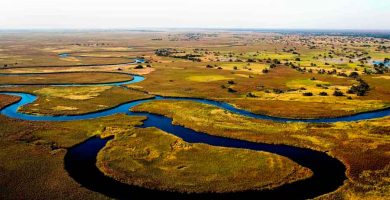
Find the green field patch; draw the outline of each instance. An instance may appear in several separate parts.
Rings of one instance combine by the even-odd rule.
[[[292,88],[309,87],[314,87],[318,85],[328,86],[332,85],[328,82],[320,81],[320,80],[302,79],[298,79],[296,80],[288,81],[286,84],[287,87]]]
[[[45,96],[56,97],[67,99],[76,100],[86,100],[91,99],[96,97],[101,93],[113,87],[109,86],[99,86],[93,87],[87,86],[83,87],[79,86],[81,87],[51,87],[39,89],[35,91],[37,94]]]
[[[195,76],[190,76],[185,79],[187,80],[197,82],[209,82],[225,80],[230,80],[234,78],[225,77],[227,76],[217,75],[193,75]]]
[[[175,136],[154,128],[139,130],[123,130],[121,134],[117,130],[115,139],[107,144],[107,146],[98,154],[98,167],[107,175],[123,181],[129,184],[156,189],[173,191],[190,192],[219,192],[240,191],[252,189],[257,189],[272,188],[279,185],[308,177],[313,173],[309,169],[300,166],[288,159],[280,156],[264,152],[260,152],[230,148],[216,147],[203,144],[190,144]]]

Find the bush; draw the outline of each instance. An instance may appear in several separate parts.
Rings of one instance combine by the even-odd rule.
[[[256,95],[250,92],[247,94],[247,97],[253,98],[258,97]]]
[[[231,88],[228,88],[228,92],[232,93],[236,93],[237,91]]]
[[[236,83],[232,80],[230,80],[229,79],[228,84],[231,84],[232,85]]]
[[[206,67],[207,68],[212,68],[214,67],[208,64]]]
[[[276,94],[280,94],[285,92],[284,91],[280,89],[276,89],[278,88],[274,89],[273,88],[273,92]]]
[[[319,95],[322,96],[328,96],[327,92],[320,92]]]
[[[266,68],[261,71],[264,73],[268,73],[270,71]]]
[[[311,92],[307,92],[303,93],[303,96],[313,96],[313,93]]]
[[[142,69],[145,68],[141,65],[138,65],[134,68],[137,69]]]
[[[344,93],[340,91],[336,90],[335,92],[334,90],[333,96],[344,96]]]
[[[349,76],[349,77],[354,78],[358,78],[359,76],[360,75],[356,72],[351,72]]]

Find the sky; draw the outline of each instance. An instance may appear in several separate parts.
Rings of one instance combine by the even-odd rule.
[[[166,28],[253,28],[276,29],[353,29],[376,30],[390,30],[390,0],[194,0],[190,1],[182,0],[5,0],[0,3],[0,29],[109,29]]]

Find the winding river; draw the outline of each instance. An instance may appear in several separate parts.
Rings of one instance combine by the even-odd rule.
[[[147,119],[140,128],[155,127],[175,135],[190,143],[203,143],[215,146],[247,149],[259,151],[264,151],[287,157],[297,163],[312,170],[314,175],[310,178],[283,185],[272,190],[250,191],[216,194],[217,193],[188,194],[151,190],[125,184],[104,175],[96,166],[96,157],[99,152],[111,138],[104,139],[93,137],[68,149],[65,159],[65,168],[71,177],[84,187],[112,198],[122,199],[155,197],[156,194],[161,197],[176,198],[228,199],[249,198],[255,195],[261,198],[273,198],[304,199],[316,197],[333,191],[340,187],[346,179],[345,173],[346,169],[343,163],[325,153],[309,149],[291,146],[249,142],[243,140],[220,137],[198,132],[188,128],[172,124],[172,119],[156,114],[133,112],[129,109],[140,104],[157,100],[179,100],[192,101],[212,105],[243,116],[281,122],[300,122],[323,123],[345,121],[354,121],[378,118],[390,115],[390,109],[382,110],[335,118],[313,119],[293,119],[274,117],[258,114],[236,108],[227,103],[204,99],[192,98],[164,97],[158,96],[148,99],[132,101],[109,109],[97,112],[70,116],[52,116],[32,115],[19,112],[18,108],[33,102],[37,99],[35,95],[17,92],[0,92],[0,94],[4,94],[21,97],[20,101],[14,103],[0,110],[1,114],[9,117],[26,120],[39,121],[66,121],[92,119],[122,113],[132,116],[146,116]],[[130,82],[120,83],[98,84],[101,85],[116,85],[129,84],[142,81],[145,77],[134,75],[134,79]]]

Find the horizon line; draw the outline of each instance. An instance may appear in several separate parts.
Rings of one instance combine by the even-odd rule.
[[[72,28],[68,27],[60,28],[54,28],[39,27],[35,28],[0,28],[0,31],[41,31],[39,30],[46,31],[77,31],[89,30],[106,31],[113,31],[117,30],[126,31],[143,31],[166,30],[214,30],[245,31],[349,31],[360,31],[367,32],[371,31],[386,32],[390,32],[390,29],[372,29],[350,28],[342,28],[344,29],[338,28],[266,28],[244,27],[212,27],[214,28],[206,27],[137,27],[129,28],[131,27],[125,28],[126,27],[120,28],[121,27],[113,28],[104,28],[100,27],[92,28]]]

